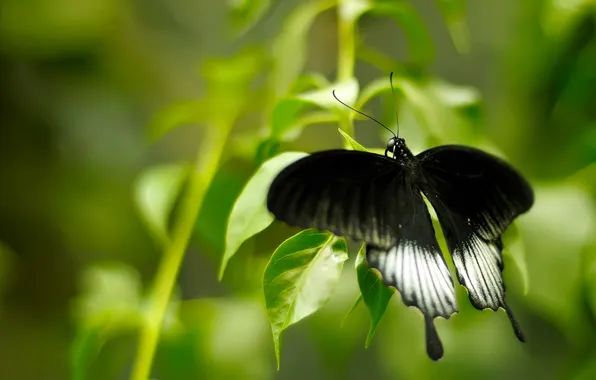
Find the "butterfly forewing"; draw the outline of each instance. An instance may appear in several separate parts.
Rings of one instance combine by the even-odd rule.
[[[389,248],[395,241],[398,226],[396,200],[395,194],[403,171],[396,161],[383,156],[359,151],[332,150],[315,153],[299,160],[288,166],[275,178],[268,193],[267,206],[277,219],[301,228],[313,228],[330,231],[339,236],[345,236],[370,243],[380,247]]]
[[[441,202],[451,211],[466,218],[475,231],[488,240],[499,237],[506,229],[516,216],[526,211],[532,206],[534,197],[531,187],[511,166],[500,159],[484,152],[470,147],[451,145],[446,145],[427,150],[417,156],[423,171],[426,193],[431,201],[435,200]]]

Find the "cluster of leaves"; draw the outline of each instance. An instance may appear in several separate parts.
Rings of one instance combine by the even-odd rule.
[[[455,141],[456,137],[466,136],[470,139],[474,135],[471,109],[478,109],[480,97],[473,89],[454,85],[428,75],[425,70],[434,55],[426,30],[413,8],[406,2],[345,1],[337,6],[340,39],[344,30],[353,31],[359,19],[366,14],[394,18],[410,39],[410,62],[407,66],[386,58],[380,62],[390,62],[391,70],[397,71],[394,82],[395,89],[405,100],[417,116],[424,136],[418,147],[426,146],[436,141],[440,142]],[[296,139],[304,128],[311,124],[336,123],[340,125],[339,132],[345,139],[344,146],[349,149],[368,150],[353,138],[353,113],[338,103],[331,95],[333,89],[347,104],[361,110],[372,99],[379,96],[392,96],[390,83],[386,74],[362,88],[353,74],[355,56],[348,53],[355,47],[342,45],[340,41],[337,81],[333,82],[318,74],[298,76],[300,69],[296,63],[305,60],[300,54],[293,60],[294,73],[286,71],[289,63],[282,59],[284,71],[280,69],[272,75],[279,90],[270,110],[263,144],[270,146]],[[280,336],[283,330],[321,308],[330,298],[348,256],[346,241],[327,232],[305,230],[291,237],[281,244],[274,253],[264,273],[263,286],[269,319],[272,326],[276,355],[279,363]],[[307,154],[303,152],[286,152],[268,159],[260,166],[241,192],[230,213],[227,230],[225,250],[220,271],[220,280],[228,262],[244,242],[265,229],[274,221],[264,205],[269,186],[281,169]],[[367,267],[363,245],[355,263],[361,295],[354,307],[363,300],[370,312],[372,321],[366,344],[368,345],[386,309],[393,292],[383,284],[378,273]],[[438,2],[446,15],[457,46],[462,47],[467,44],[462,22],[463,10],[460,2]],[[314,8],[315,3],[305,3],[302,11],[287,22],[287,31],[305,30],[316,16],[328,6]],[[274,49],[289,45],[289,35],[283,33],[274,44]],[[382,53],[369,48],[364,51],[364,58],[382,56]],[[303,35],[299,43],[292,39],[293,46],[304,46]],[[350,74],[341,77],[345,69]],[[371,149],[378,154],[383,149]],[[371,59],[374,65],[380,60]]]
[[[177,325],[176,303],[171,298],[177,272],[197,217],[206,206],[203,201],[221,162],[224,148],[228,159],[233,156],[256,163],[258,167],[235,199],[228,216],[225,243],[219,277],[223,277],[227,265],[244,243],[270,226],[275,221],[264,205],[270,182],[284,167],[307,154],[303,152],[279,152],[280,145],[297,140],[306,127],[321,124],[337,123],[345,148],[382,153],[383,149],[367,148],[354,139],[354,114],[336,102],[331,95],[333,89],[344,102],[358,109],[364,109],[372,99],[381,97],[393,109],[388,72],[395,71],[394,86],[401,101],[401,134],[408,136],[408,145],[416,151],[435,145],[464,140],[496,154],[503,155],[478,128],[481,110],[479,94],[473,88],[452,84],[428,74],[428,66],[433,62],[434,48],[426,27],[415,10],[407,1],[355,0],[301,1],[284,21],[281,29],[267,49],[248,48],[233,57],[208,61],[202,70],[208,90],[203,98],[173,105],[160,113],[150,127],[151,138],[157,140],[181,125],[202,125],[204,134],[195,163],[171,163],[150,168],[140,175],[135,192],[138,208],[147,226],[164,250],[164,258],[152,292],[144,298],[134,275],[121,268],[122,280],[101,270],[88,274],[93,283],[107,283],[106,287],[92,287],[85,292],[94,302],[81,301],[78,309],[85,324],[73,351],[73,370],[83,379],[86,366],[112,330],[110,326],[123,326],[123,320],[132,325],[125,328],[157,329],[157,335]],[[280,335],[285,329],[317,311],[329,300],[348,256],[348,243],[343,239],[326,232],[306,230],[288,238],[273,253],[263,275],[263,291],[279,364]],[[319,73],[303,73],[307,55],[307,35],[312,24],[321,13],[333,9],[337,11],[339,48],[336,79],[332,80]],[[406,63],[395,61],[383,53],[357,42],[358,21],[365,16],[384,17],[395,21],[407,38],[410,50]],[[377,272],[367,268],[363,245],[356,256],[355,265],[361,295],[354,307],[363,301],[370,313],[371,325],[365,345],[369,344],[393,294],[382,282]],[[529,287],[523,237],[530,233],[530,223],[543,223],[564,212],[565,207],[581,208],[582,201],[561,208],[542,210],[549,215],[513,229],[506,237],[506,259],[515,263],[522,277],[522,287],[526,292]],[[236,2],[230,10],[236,38],[242,37],[276,2],[257,0]],[[437,0],[457,50],[465,52],[469,45],[464,18],[464,2],[460,0]],[[357,59],[379,69],[379,78],[363,86],[353,74]],[[261,109],[259,128],[242,129],[236,122],[250,109]],[[218,303],[205,300],[190,313],[197,318],[201,309],[226,309]],[[98,302],[109,287],[111,294],[118,294],[116,308]],[[140,351],[139,367],[151,365],[153,347]],[[134,292],[117,292],[121,281],[131,281]],[[584,201],[585,192],[554,199],[555,204],[569,197]],[[594,277],[594,269],[585,270],[586,279]],[[138,380],[150,369],[136,371]],[[232,128],[236,128],[233,138],[229,138]],[[547,187],[538,191],[549,195]],[[380,128],[382,141],[387,137]],[[591,218],[585,225],[593,226]]]

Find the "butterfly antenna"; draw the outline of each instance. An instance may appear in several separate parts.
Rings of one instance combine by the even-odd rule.
[[[396,123],[397,131],[397,135],[399,135],[399,125],[398,112],[396,96],[395,97],[395,92],[392,80],[393,74],[393,72],[391,72],[389,77],[390,81],[391,90],[392,90],[393,103],[395,111]]]
[[[335,90],[333,90],[332,93],[335,99],[341,104],[351,110],[361,115],[366,117],[371,120],[375,122],[389,131],[395,138],[396,136],[393,131],[376,119],[362,112],[357,110],[350,106],[345,103],[338,98],[335,93]]]

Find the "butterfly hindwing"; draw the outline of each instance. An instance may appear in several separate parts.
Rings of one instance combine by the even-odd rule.
[[[401,167],[393,160],[386,157],[366,152],[342,150],[331,150],[314,153],[295,162],[287,167],[275,178],[268,193],[267,206],[277,219],[301,228],[313,228],[330,231],[339,236],[345,236],[387,248],[395,241],[397,225],[397,211],[395,194],[402,172]]]
[[[458,310],[455,298],[454,285],[447,265],[438,245],[430,216],[426,205],[418,188],[405,175],[402,178],[399,190],[395,195],[399,212],[397,214],[398,221],[397,240],[396,244],[389,249],[384,249],[368,244],[367,253],[367,262],[370,267],[379,270],[386,285],[395,287],[399,292],[405,305],[417,307],[425,316],[427,347],[428,356],[437,361],[442,355],[443,349],[433,324],[432,320],[439,316],[448,318]]]
[[[523,335],[505,300],[505,285],[501,274],[503,267],[501,235],[516,217],[529,209],[533,203],[533,194],[529,185],[516,171],[503,161],[486,153],[472,148],[456,146],[442,146],[425,151],[418,156],[423,173],[422,188],[437,213],[456,268],[459,282],[467,288],[472,305],[479,309],[489,308],[495,310],[501,307],[506,310],[518,338],[523,341]]]

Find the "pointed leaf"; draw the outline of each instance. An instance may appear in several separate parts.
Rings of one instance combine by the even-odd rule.
[[[291,88],[291,93],[298,93],[313,89],[319,89],[330,85],[329,81],[323,74],[316,72],[301,75],[293,84]]]
[[[460,53],[464,53],[468,52],[470,43],[469,38],[469,33],[465,17],[465,0],[436,0],[439,9],[442,13],[456,48]]]
[[[368,347],[381,320],[386,310],[390,300],[394,292],[383,283],[380,273],[376,270],[369,268],[366,262],[365,253],[365,245],[363,244],[359,252],[355,262],[359,287],[364,301],[369,311],[371,318],[371,324],[364,347]]]
[[[362,302],[363,298],[361,294],[360,294],[348,312],[344,318],[344,319],[342,322],[342,328],[348,318],[360,304]]]
[[[313,111],[306,113],[291,121],[291,123],[284,125],[279,129],[274,131],[273,132],[280,141],[293,141],[300,137],[302,130],[306,127],[314,124],[337,123],[338,119],[338,113],[325,110],[320,110],[318,111]]]
[[[333,109],[343,109],[346,108],[342,105],[333,97],[332,93],[335,89],[335,93],[340,100],[349,105],[353,105],[358,97],[359,87],[358,81],[353,77],[348,80],[332,84],[328,87],[303,93],[296,95],[298,99],[318,105],[322,108]]]
[[[150,137],[152,141],[156,141],[169,132],[179,127],[186,125],[199,123],[204,120],[204,104],[202,100],[191,100],[182,102],[175,103],[159,111],[150,123],[148,128]]]
[[[185,164],[169,164],[154,167],[147,170],[141,175],[136,184],[135,189],[135,199],[139,210],[143,219],[151,231],[165,244],[169,241],[168,223],[171,211],[180,192],[183,183],[187,177],[189,172],[189,167]]]
[[[338,117],[336,112],[331,112],[327,110],[340,110],[343,112],[348,112],[347,108],[341,105],[332,95],[332,91],[335,90],[337,95],[340,99],[348,104],[353,104],[358,94],[358,83],[353,77],[349,80],[332,84],[324,88],[304,92],[296,95],[286,97],[277,102],[271,114],[269,125],[273,136],[278,140],[283,141],[291,141],[297,138],[304,127],[311,124],[333,122],[337,121]],[[313,108],[313,106],[321,107],[327,111],[317,111],[305,113],[303,112]]]
[[[279,100],[273,109],[269,122],[272,137],[279,141],[292,141],[298,138],[302,130],[307,126],[312,124],[336,122],[338,118],[337,113],[326,110],[311,110],[313,107],[313,102],[308,99],[301,99],[297,97],[289,97]],[[326,90],[328,97],[332,97],[330,90]]]
[[[368,151],[367,149],[351,137],[345,132],[340,128],[338,128],[339,133],[342,135],[351,146],[354,150],[363,151]]]
[[[235,202],[228,220],[226,236],[226,246],[221,265],[219,276],[220,280],[230,259],[236,252],[242,243],[251,237],[260,232],[270,225],[273,221],[273,217],[268,211],[266,207],[266,199],[269,187],[276,175],[284,168],[291,163],[308,154],[301,152],[286,152],[275,157],[265,162],[255,173],[248,182]]]
[[[346,241],[342,238],[338,238],[328,232],[322,232],[310,229],[298,233],[281,244],[274,253],[265,271],[263,283],[266,305],[273,335],[278,366],[280,362],[280,335],[288,327],[315,312],[327,302],[336,284],[339,280],[343,264],[348,257]]]
[[[299,99],[291,98],[285,98],[278,101],[271,112],[270,121],[270,128],[273,136],[279,139],[283,134],[287,132],[289,128],[298,117],[302,113],[307,109],[312,107],[312,105]]]

